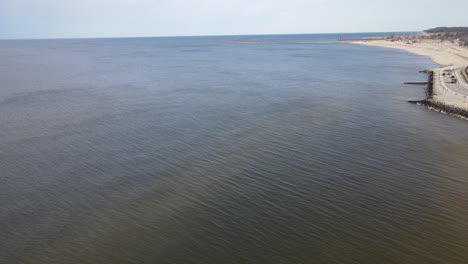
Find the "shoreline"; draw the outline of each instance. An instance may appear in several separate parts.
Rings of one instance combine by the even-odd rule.
[[[403,50],[413,54],[429,57],[435,63],[440,67],[429,70],[434,72],[433,89],[433,96],[424,98],[425,101],[429,100],[435,103],[428,108],[441,112],[446,112],[439,109],[435,109],[433,106],[442,105],[459,109],[462,108],[468,110],[468,102],[466,97],[468,96],[468,84],[459,73],[455,71],[454,75],[458,77],[458,81],[463,89],[460,88],[452,90],[450,85],[444,77],[444,73],[452,67],[456,69],[465,69],[468,65],[468,49],[460,47],[450,43],[443,43],[436,41],[424,41],[417,43],[408,44],[405,42],[399,41],[377,40],[360,40],[348,42],[352,44],[370,46]],[[428,104],[420,104],[426,106]]]
[[[442,67],[452,66],[457,67],[468,66],[468,49],[450,43],[434,41],[423,41],[419,43],[415,43],[407,44],[406,42],[398,41],[393,42],[385,40],[360,40],[356,41],[350,41],[349,43],[353,44],[370,46],[388,48],[403,50],[413,54],[425,56],[430,58],[434,62]]]

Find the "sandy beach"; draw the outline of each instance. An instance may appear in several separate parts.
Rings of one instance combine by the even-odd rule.
[[[431,40],[423,40],[419,43],[415,43],[407,44],[407,42],[400,41],[374,40],[364,40],[362,41],[353,41],[349,43],[355,44],[398,49],[403,50],[415,54],[430,57],[433,61],[441,66],[440,68],[434,69],[435,74],[434,83],[434,93],[433,100],[454,106],[466,108],[468,109],[467,97],[468,93],[468,85],[460,73],[456,74],[458,78],[460,87],[464,88],[464,90],[457,90],[451,89],[451,85],[442,79],[442,72],[450,68],[451,67],[460,68],[468,66],[468,49],[460,47],[460,46],[450,43]]]
[[[468,49],[459,46],[451,43],[443,42],[443,43],[436,41],[430,40],[428,41],[422,40],[421,43],[417,43],[407,44],[406,42],[398,41],[393,42],[385,40],[374,40],[370,41],[354,41],[350,43],[356,44],[389,48],[399,49],[407,51],[411,53],[430,57],[434,62],[443,66],[451,66],[460,67],[468,64]]]

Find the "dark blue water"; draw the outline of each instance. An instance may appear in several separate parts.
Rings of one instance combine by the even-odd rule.
[[[428,59],[399,51],[343,44],[311,44],[335,41],[340,35],[293,35],[289,36],[241,36],[172,38],[1,41],[0,50],[0,263],[348,263],[465,263],[468,258],[468,125],[466,121],[431,111],[406,102],[424,97],[423,87],[401,85],[405,81],[423,81],[427,77],[417,71],[436,66]],[[362,35],[344,35],[353,39]]]

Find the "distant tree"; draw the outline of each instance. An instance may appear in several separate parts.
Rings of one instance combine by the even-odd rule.
[[[424,32],[431,33],[450,33],[459,32],[468,33],[468,27],[436,27],[438,28],[429,29],[424,31]]]

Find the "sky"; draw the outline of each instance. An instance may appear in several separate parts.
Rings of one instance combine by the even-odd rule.
[[[429,0],[299,0],[87,0],[0,0],[0,39],[43,38],[131,37],[160,36],[228,35],[266,34],[324,33],[383,32],[419,31],[438,26],[468,26],[468,0],[437,1]]]

